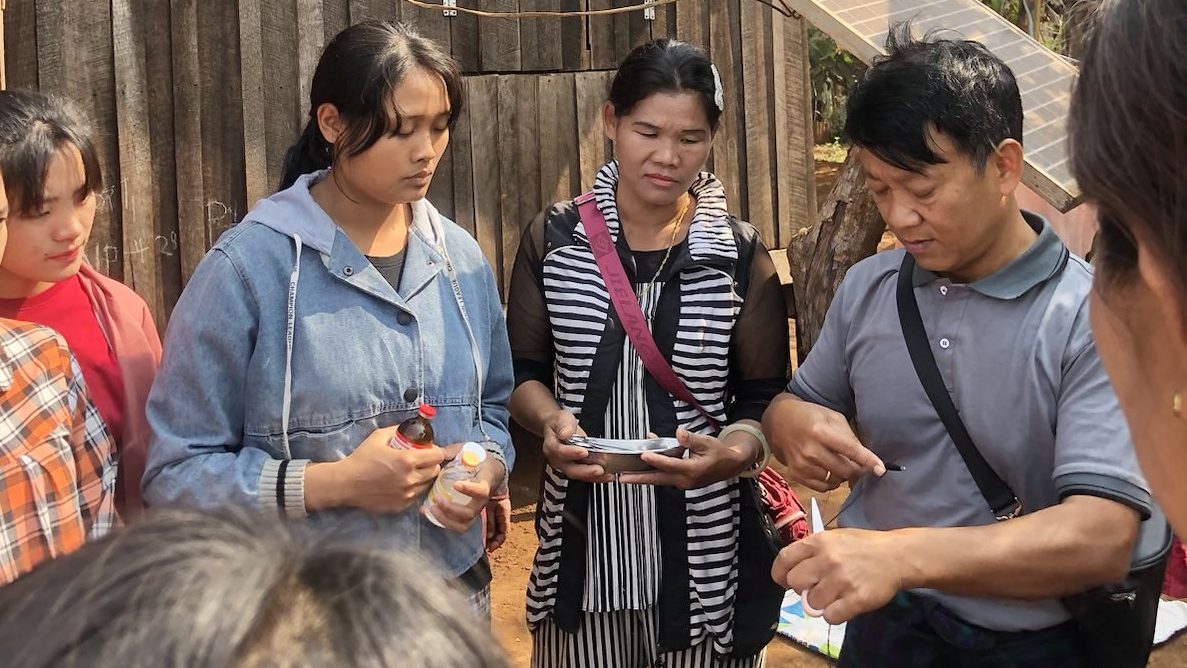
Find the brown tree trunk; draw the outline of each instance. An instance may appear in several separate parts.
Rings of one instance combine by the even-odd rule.
[[[801,364],[818,338],[829,305],[846,272],[852,265],[876,252],[885,226],[865,185],[855,152],[851,150],[841,170],[838,180],[821,206],[817,222],[810,228],[801,229],[792,239],[790,247],[790,261],[797,308],[796,328],[798,360]]]
[[[1044,0],[1033,0],[1031,4],[1031,35],[1037,40],[1042,41],[1042,25],[1046,12],[1046,4]]]

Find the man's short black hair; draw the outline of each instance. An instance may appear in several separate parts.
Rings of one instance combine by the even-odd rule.
[[[935,38],[932,32],[920,40],[912,37],[910,23],[892,25],[886,44],[887,55],[876,58],[848,98],[844,139],[869,150],[882,161],[904,170],[920,173],[928,166],[946,162],[936,153],[928,135],[934,130],[947,135],[978,170],[983,169],[991,152],[1006,138],[1022,142],[1023,112],[1018,83],[1008,66],[978,41]]]

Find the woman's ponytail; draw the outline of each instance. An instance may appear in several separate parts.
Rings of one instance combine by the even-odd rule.
[[[279,190],[284,190],[292,186],[300,176],[329,167],[332,161],[332,146],[323,136],[318,126],[316,118],[311,118],[307,123],[304,130],[298,139],[286,152]]]

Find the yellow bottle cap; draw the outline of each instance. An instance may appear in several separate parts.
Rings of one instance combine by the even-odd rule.
[[[477,467],[485,461],[486,457],[486,451],[480,444],[473,442],[468,442],[463,447],[460,454],[460,460],[463,465],[469,468]]]

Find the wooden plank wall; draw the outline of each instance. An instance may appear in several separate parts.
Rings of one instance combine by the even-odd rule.
[[[646,20],[641,12],[589,18],[480,19],[463,14],[453,18],[397,0],[22,0],[3,12],[4,75],[8,86],[40,89],[71,97],[94,125],[107,187],[86,256],[98,269],[131,284],[149,303],[162,326],[186,280],[211,244],[279,183],[283,154],[307,122],[309,83],[323,45],[348,24],[370,18],[407,21],[454,53],[466,74],[467,103],[429,193],[433,203],[474,235],[505,284],[523,227],[545,206],[586,189],[612,150],[602,133],[600,110],[616,65],[635,45],[670,35],[706,48],[719,68],[726,87],[726,109],[709,167],[726,183],[733,210],[756,225],[771,248],[785,247],[795,231],[810,224],[815,211],[804,21],[782,17],[754,0],[686,0],[656,8],[656,20]],[[458,5],[496,11],[597,9],[635,4],[638,0],[459,0]]]

